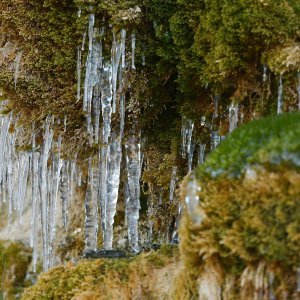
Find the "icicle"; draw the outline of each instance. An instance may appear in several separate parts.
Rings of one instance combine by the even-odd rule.
[[[48,213],[48,204],[47,173],[48,172],[47,165],[49,156],[49,152],[52,144],[53,132],[50,128],[50,124],[51,120],[50,117],[48,117],[45,124],[44,141],[42,154],[41,158],[40,175],[41,184],[40,182],[41,200],[41,217],[42,229],[43,251],[43,267],[44,271],[48,270],[49,266],[48,247],[49,247],[48,224],[49,226]]]
[[[113,237],[113,229],[114,217],[116,213],[116,206],[118,198],[119,185],[120,181],[120,168],[122,155],[121,146],[121,139],[116,136],[116,134],[112,134],[112,141],[110,145],[110,152],[108,168],[107,189],[107,194],[106,217],[106,226],[104,234],[104,249],[112,249]]]
[[[57,142],[57,146],[56,153],[53,154],[52,163],[52,174],[50,182],[50,197],[51,195],[50,202],[51,209],[50,212],[50,234],[49,232],[50,238],[50,243],[51,245],[54,241],[55,236],[56,218],[57,206],[58,200],[59,186],[60,188],[61,170],[63,165],[63,161],[61,158],[61,146],[62,140],[61,135],[60,135]]]
[[[218,131],[213,130],[211,133],[211,148],[212,150],[216,148],[218,145],[220,141],[220,137]]]
[[[185,201],[187,212],[189,216],[194,223],[198,225],[202,223],[203,219],[203,215],[200,214],[198,209],[199,203],[199,198],[198,193],[201,189],[199,188],[196,180],[193,174],[192,178],[190,178],[186,188],[186,194]]]
[[[236,129],[238,122],[239,107],[238,103],[231,103],[229,107],[229,132],[231,132],[235,129]]]
[[[78,9],[77,18],[80,18],[81,16],[82,10],[80,6]]]
[[[68,131],[67,130],[67,115],[65,115],[64,118],[64,132]]]
[[[12,212],[15,205],[14,206],[13,192],[14,184],[13,171],[14,155],[15,143],[15,139],[14,134],[10,134],[9,136],[8,134],[7,145],[7,153],[6,160],[7,172],[6,176],[7,176],[6,180],[7,190],[7,195],[9,203],[9,225],[11,224],[12,220]]]
[[[120,104],[120,109],[119,107],[120,113],[120,134],[119,134],[121,139],[123,138],[125,123],[125,94],[123,91],[123,69],[120,69],[119,76],[119,86]],[[124,42],[124,46],[123,44],[122,49],[126,48],[125,47],[125,40]]]
[[[111,73],[111,66],[109,65],[105,65],[102,72],[101,85],[102,89],[101,90],[102,93],[101,98],[102,111],[103,123],[103,135],[102,133],[104,143],[108,143],[108,140],[110,136],[111,130],[111,117],[112,109],[111,105],[112,99],[112,94]]]
[[[121,94],[120,99],[120,137],[122,138],[124,134],[125,120],[125,94]]]
[[[204,126],[206,122],[206,118],[207,117],[203,116],[201,118],[201,124],[200,122],[201,126]]]
[[[15,71],[14,74],[14,78],[15,90],[16,88],[19,75],[20,65],[20,64],[22,56],[23,51],[20,51],[17,55],[15,59],[15,63],[14,67]]]
[[[106,220],[107,214],[106,216],[107,208],[107,187],[108,169],[108,165],[109,149],[108,145],[103,145],[101,149],[100,150],[100,161],[99,165],[100,171],[100,188],[99,193],[100,199],[101,217],[102,230],[104,234],[106,228]]]
[[[0,162],[5,162],[6,152],[7,140],[9,129],[11,122],[11,115],[7,116],[5,116],[1,117],[1,125],[0,144]],[[1,163],[0,166],[0,182],[3,182],[5,176],[5,172],[6,166],[4,163]]]
[[[277,108],[277,114],[281,114],[283,111],[283,84],[282,75],[280,75],[279,80],[278,91]]]
[[[81,54],[82,56],[81,52],[81,48],[79,47],[78,47],[77,52],[77,101],[79,101],[81,97]]]
[[[64,229],[67,230],[68,224],[68,208],[70,195],[68,175],[68,166],[69,162],[65,161],[63,164],[61,172],[60,185],[61,204],[62,208],[62,213]]]
[[[98,223],[98,211],[97,202],[96,198],[94,194],[95,193],[94,184],[94,171],[91,158],[89,158],[88,175],[88,179],[86,195],[85,200],[85,251],[95,250],[97,247],[97,243]]]
[[[274,292],[274,282],[275,276],[273,272],[270,272],[268,277],[269,289],[269,300],[276,300],[276,298]]]
[[[79,169],[77,173],[77,186],[80,187],[82,183],[82,172],[80,168]]]
[[[146,64],[146,59],[144,53],[142,56],[142,66],[145,66]]]
[[[174,198],[174,194],[176,186],[177,176],[177,166],[174,166],[172,169],[172,171],[170,185],[169,201],[172,202],[173,202]]]
[[[213,118],[217,118],[218,116],[218,111],[219,97],[217,94],[214,98],[214,113]]]
[[[132,69],[134,70],[136,69],[135,64],[135,53],[136,41],[136,37],[135,33],[132,33],[131,36],[131,40],[132,56]]]
[[[20,153],[19,156],[19,173],[17,174],[18,178],[18,189],[16,195],[16,201],[18,201],[18,209],[20,220],[20,224],[21,222],[21,218],[23,214],[24,208],[24,204],[26,195],[27,185],[29,170],[29,163],[30,153]]]
[[[204,163],[205,155],[206,144],[204,144],[200,143],[199,146],[199,151],[198,164],[202,164]]]
[[[138,237],[138,224],[140,204],[140,187],[141,165],[140,167],[141,159],[141,152],[140,145],[136,136],[132,136],[127,140],[126,149],[126,166],[128,181],[129,198],[126,204],[127,215],[129,244],[133,252],[137,253],[139,252]]]
[[[84,51],[85,47],[86,35],[87,35],[85,31],[82,36],[82,42],[81,51]]]
[[[75,180],[76,164],[77,154],[76,154],[74,159],[75,160],[71,161],[70,166],[70,170],[71,168],[70,173],[70,200],[72,201],[74,199],[75,191]]]
[[[300,112],[300,71],[298,71],[298,83],[297,87],[298,99],[298,109]]]
[[[188,171],[189,173],[192,169],[193,161],[193,156],[195,147],[195,143],[191,142],[189,147],[188,158]]]
[[[89,43],[88,54],[86,64],[86,71],[84,87],[83,106],[83,110],[87,112],[89,104],[91,102],[92,96],[92,84],[91,79],[92,81],[91,75],[92,63],[93,55],[92,57],[93,48],[94,28],[95,19],[95,15],[94,14],[90,14],[89,19],[89,28],[88,32],[89,38]]]
[[[99,142],[99,134],[100,116],[100,108],[101,102],[100,97],[100,90],[98,85],[97,85],[95,90],[94,101],[93,99],[94,115],[94,140],[97,145]]]
[[[190,154],[191,151],[192,137],[193,132],[194,124],[192,121],[187,119],[183,117],[182,122],[182,127],[181,131],[182,139],[182,143],[181,147],[182,155],[183,158],[186,158],[186,154]]]
[[[266,82],[267,80],[267,67],[265,64],[263,67],[263,82]]]
[[[38,255],[38,243],[37,239],[38,229],[38,225],[39,199],[39,162],[39,154],[36,150],[35,133],[34,123],[33,125],[32,142],[32,146],[31,169],[31,177],[32,199],[32,205],[31,228],[31,234],[30,245],[33,249],[33,272],[36,272],[36,268]]]
[[[125,64],[126,62],[126,54],[125,56],[126,52],[126,31],[125,29],[121,29],[121,41],[122,57],[122,67],[123,69],[127,66]]]
[[[117,83],[119,66],[123,49],[122,45],[122,41],[118,42],[114,33],[113,38],[113,42],[111,52],[111,57],[112,77],[112,83],[113,97],[112,112],[115,113],[116,111],[117,88]]]

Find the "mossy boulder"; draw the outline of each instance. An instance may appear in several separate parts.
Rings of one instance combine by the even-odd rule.
[[[171,299],[172,288],[171,284],[178,268],[179,254],[177,247],[169,246],[163,246],[160,250],[142,254],[134,257],[119,259],[110,259],[82,260],[75,264],[71,264],[64,266],[59,266],[40,276],[37,284],[27,289],[23,295],[22,300],[58,299],[56,300],[70,299],[84,300],[99,299]]]
[[[30,263],[31,263],[31,250],[23,244],[18,242],[0,241],[0,272],[1,284],[0,299],[9,299],[7,300],[19,299],[25,287],[32,283],[26,278]]]
[[[206,162],[187,178],[183,190],[186,203],[187,212],[181,225],[181,251],[186,271],[196,284],[193,295],[199,295],[201,299],[220,299],[222,292],[225,299],[254,299],[257,292],[263,295],[276,294],[276,299],[283,299],[285,293],[290,300],[294,297],[297,289],[297,269],[299,265],[300,190],[300,113],[293,113],[259,120],[248,124],[235,131],[207,158]],[[216,297],[206,298],[205,288],[209,281]],[[230,285],[229,298],[223,293],[228,293],[228,284]]]

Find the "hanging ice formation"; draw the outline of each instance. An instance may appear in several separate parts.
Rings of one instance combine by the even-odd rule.
[[[95,28],[95,17],[92,13],[89,17],[88,42],[88,49],[83,90],[83,108],[86,113],[89,141],[91,145],[95,143],[99,145],[99,157],[90,157],[85,207],[86,212],[85,227],[85,234],[86,250],[94,250],[97,246],[97,237],[100,221],[102,226],[105,249],[112,249],[113,237],[113,226],[119,189],[122,153],[122,144],[125,122],[125,99],[123,74],[126,67],[135,69],[135,33],[131,37],[131,63],[127,64],[125,51],[126,37],[126,31],[123,29],[114,34],[110,59],[103,59],[102,54],[102,42],[103,30]],[[45,271],[56,264],[54,246],[56,229],[58,225],[57,214],[60,206],[64,230],[68,230],[70,203],[75,195],[75,185],[81,186],[81,172],[76,164],[76,154],[74,160],[68,161],[62,159],[63,135],[67,130],[67,115],[63,121],[64,130],[58,138],[54,138],[53,126],[55,122],[54,117],[49,116],[44,122],[42,131],[33,123],[31,141],[32,147],[30,152],[17,152],[18,140],[22,133],[17,127],[13,133],[9,130],[16,121],[11,114],[0,116],[0,193],[1,201],[7,204],[9,212],[9,220],[12,221],[15,210],[19,214],[21,222],[26,200],[31,200],[31,229],[30,244],[33,248],[33,269],[35,270],[38,258],[40,242],[37,237],[41,234],[43,267]],[[140,181],[142,162],[140,139],[140,134],[127,139],[126,150],[126,165],[128,188],[128,195],[126,203],[126,211],[128,227],[129,243],[134,252],[139,252],[138,237],[138,224],[140,204]],[[81,99],[81,69],[85,37],[84,33],[82,47],[78,47],[77,66],[77,100]],[[112,114],[119,112],[119,126],[112,124]],[[15,63],[15,84],[17,82],[20,54]],[[37,138],[42,132],[43,140],[41,145],[37,145]],[[188,137],[188,146],[191,142],[191,137]],[[2,101],[2,109],[7,102]],[[101,218],[97,212],[101,212]]]
[[[218,109],[219,101],[219,97],[217,94],[214,98],[214,113],[213,117],[214,119],[218,117]]]
[[[204,163],[205,155],[206,144],[200,143],[199,146],[198,160],[198,164],[202,164]]]
[[[212,130],[211,133],[211,150],[215,149],[218,145],[220,141],[220,136],[218,130]]]
[[[125,120],[125,95],[123,91],[124,84],[123,79],[123,74],[126,67],[126,30],[122,29],[118,32],[113,32],[113,39],[111,49],[111,58],[109,59],[102,57],[102,38],[103,32],[95,27],[95,17],[92,13],[89,18],[89,47],[86,64],[86,71],[84,85],[83,107],[87,114],[87,130],[90,137],[90,144],[101,142],[98,160],[99,168],[98,172],[93,166],[93,176],[97,175],[99,179],[94,185],[90,184],[86,196],[86,248],[91,249],[98,243],[94,241],[95,233],[91,234],[89,228],[97,228],[97,218],[91,215],[89,207],[97,205],[93,202],[91,205],[92,194],[98,195],[98,208],[100,208],[101,227],[103,234],[103,247],[106,249],[112,249],[113,243],[113,226],[119,190],[121,162],[122,156],[122,143]],[[128,189],[129,193],[127,209],[129,238],[129,242],[134,251],[138,251],[138,240],[137,227],[139,204],[139,186],[140,171],[134,174],[134,146],[129,142],[127,153],[132,153],[127,156],[128,184]],[[131,69],[135,69],[135,48],[136,38],[133,32],[131,35]],[[119,111],[119,129],[116,131],[116,126],[112,127],[112,116]],[[94,114],[94,124],[91,123],[91,114]],[[101,109],[102,120],[100,122],[100,107]],[[141,158],[139,153],[139,167]]]
[[[264,65],[263,68],[263,82],[266,82],[267,80],[267,72],[268,70],[266,65]]]
[[[131,48],[132,54],[131,53],[132,57],[132,64],[131,68],[134,70],[136,68],[135,65],[135,52],[136,42],[136,38],[135,33],[132,33],[131,38],[131,46],[132,50]]]
[[[169,200],[171,203],[174,199],[174,195],[176,187],[176,181],[178,180],[177,175],[177,168],[175,165],[172,169],[172,171],[170,183]]]
[[[98,204],[97,200],[98,192],[97,190],[99,178],[98,173],[99,175],[99,170],[93,166],[93,162],[90,157],[88,164],[88,179],[85,200],[85,251],[94,250],[97,248],[98,221]]]
[[[182,158],[187,158],[188,160],[188,171],[192,170],[193,156],[195,146],[192,140],[193,131],[194,127],[194,122],[184,117],[182,119],[182,126],[181,133],[182,141],[181,148]]]
[[[278,86],[278,90],[277,107],[277,114],[281,114],[283,111],[283,84],[282,75],[279,76]]]
[[[137,137],[138,136],[134,135],[127,139],[126,148],[126,166],[128,181],[128,186],[129,196],[126,203],[127,216],[128,232],[129,244],[132,251],[136,253],[139,252],[138,237],[138,224],[140,205],[140,187],[141,165],[141,146]]]
[[[231,103],[229,107],[229,132],[231,132],[235,129],[236,129],[238,123],[239,117],[239,107],[238,103]]]
[[[199,187],[195,178],[192,177],[187,184],[186,191],[185,203],[188,215],[195,224],[200,225],[203,220],[204,216],[198,211],[199,201],[200,200],[198,194],[201,189]]]

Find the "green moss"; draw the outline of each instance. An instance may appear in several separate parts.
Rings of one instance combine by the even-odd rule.
[[[13,242],[0,241],[0,266],[1,288],[0,295],[6,299],[19,299],[21,294],[26,286],[29,284],[26,281],[26,277],[31,260],[31,251],[26,247],[22,244],[17,242],[11,243]]]
[[[300,113],[295,113],[271,117],[252,122],[236,130],[211,154],[207,158],[204,164],[198,167],[196,173],[199,189],[199,203],[198,210],[204,218],[201,224],[194,224],[187,212],[181,225],[181,254],[190,280],[200,282],[207,279],[207,270],[213,274],[217,274],[214,279],[219,285],[225,284],[227,276],[232,276],[236,282],[243,280],[249,269],[259,272],[263,264],[269,270],[276,269],[279,274],[274,288],[279,294],[283,285],[287,294],[292,293],[286,285],[288,281],[295,282],[295,273],[289,272],[299,264],[299,246],[297,229],[300,225],[299,197],[300,191],[299,155],[300,151],[299,137]],[[240,297],[247,290],[246,285],[239,286],[235,283],[231,291],[237,290],[241,292]],[[255,276],[247,279],[253,283]],[[197,295],[197,290],[193,290],[192,294]],[[253,286],[249,290],[251,296]],[[188,177],[185,184],[189,181]]]
[[[155,271],[174,263],[178,260],[178,249],[170,246],[164,246],[160,251],[143,254],[138,256],[125,259],[111,259],[83,260],[74,265],[70,264],[66,266],[59,266],[40,276],[37,284],[27,289],[23,295],[22,299],[26,300],[33,299],[70,299],[75,296],[85,295],[89,295],[90,299],[120,299],[131,299],[137,292],[148,297],[157,293],[151,286],[152,276],[155,276]]]
[[[255,121],[245,125],[231,133],[218,147],[215,151],[208,155],[205,164],[197,169],[197,176],[202,179],[205,179],[205,176],[211,177],[226,176],[236,177],[242,174],[249,166],[258,164],[267,167],[275,167],[284,163],[292,165],[294,168],[299,166],[300,143],[297,137],[300,133],[300,113],[290,113],[278,116],[274,116]]]

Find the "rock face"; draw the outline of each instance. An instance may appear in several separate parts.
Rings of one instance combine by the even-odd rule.
[[[300,143],[297,137],[300,133],[300,113],[286,114],[276,118],[268,118],[253,122],[235,131],[209,156],[204,164],[185,180],[183,192],[186,208],[186,214],[181,225],[181,243],[182,257],[187,273],[196,284],[191,296],[198,295],[200,299],[242,299],[277,299],[293,299],[298,292],[299,273],[298,273],[300,244],[298,239],[300,222],[299,198],[300,194]],[[195,210],[191,213],[189,208],[193,202],[200,221],[196,223]],[[197,180],[193,191],[190,184]]]
[[[112,250],[108,250],[99,249],[92,251],[88,251],[84,253],[84,258],[94,259],[101,258],[122,258],[126,257],[126,253],[122,252],[124,251]]]

